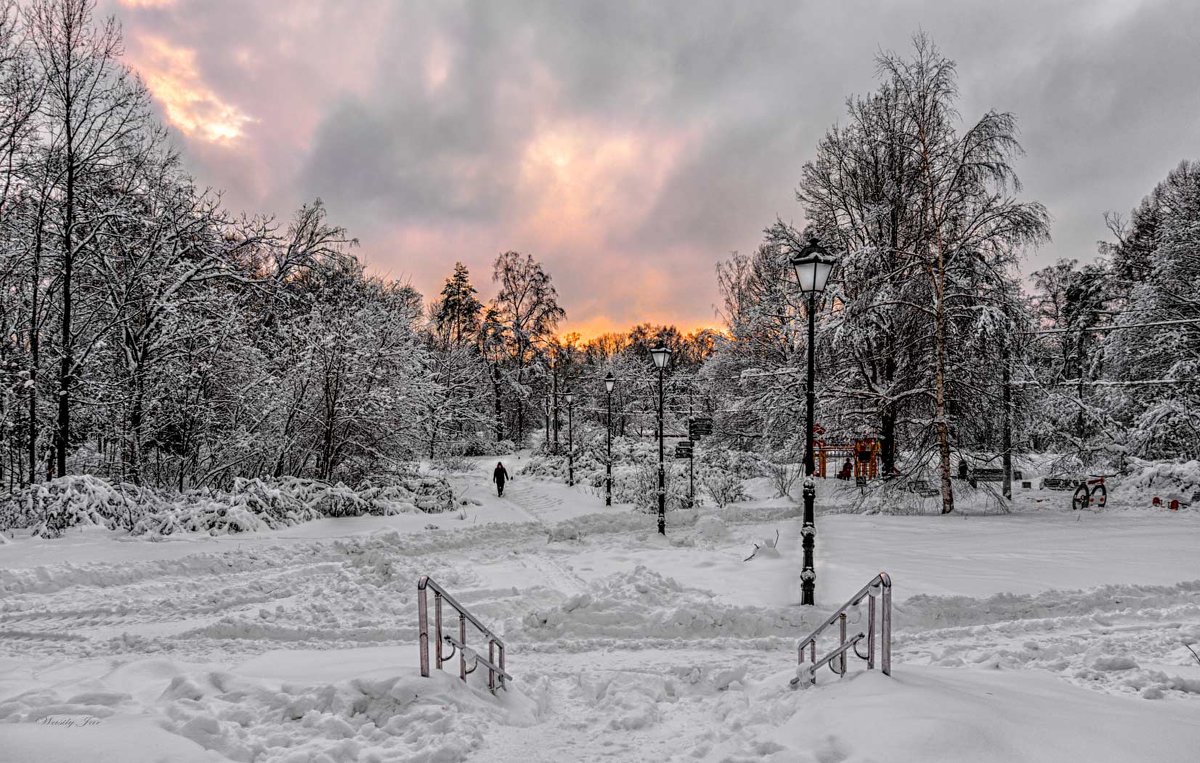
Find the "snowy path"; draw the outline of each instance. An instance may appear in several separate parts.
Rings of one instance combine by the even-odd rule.
[[[25,540],[0,548],[0,717],[0,740],[21,753],[13,760],[76,760],[72,740],[103,739],[116,760],[153,760],[152,751],[175,760],[634,760],[861,760],[880,752],[854,728],[881,722],[889,740],[925,760],[1055,760],[1067,743],[1092,744],[1057,727],[1050,709],[1078,708],[1125,723],[1119,736],[1094,731],[1100,760],[1119,760],[1137,745],[1157,751],[1155,760],[1187,762],[1200,742],[1200,667],[1184,644],[1200,648],[1200,560],[1194,551],[1200,516],[1039,514],[963,519],[834,515],[819,517],[819,600],[834,605],[883,567],[897,580],[895,680],[855,673],[840,681],[826,671],[816,691],[790,692],[795,642],[825,612],[795,606],[800,524],[789,507],[761,502],[704,519],[672,514],[667,540],[653,532],[653,519],[618,507],[607,510],[586,490],[519,478],[496,499],[482,468],[457,478],[461,495],[477,502],[459,514],[329,520],[262,536],[160,544],[119,542],[103,536],[67,538],[67,545]],[[429,573],[508,639],[514,690],[496,699],[449,674],[416,678],[415,580]],[[1043,709],[1003,740],[961,709],[1015,715],[1026,705]],[[780,556],[743,561],[752,545],[778,531]],[[98,728],[55,729],[39,719],[97,717]],[[1115,571],[1105,555],[1119,537],[1128,566]],[[899,729],[890,716],[909,717],[922,702],[934,713]],[[548,531],[567,522],[579,539],[547,543]],[[1041,748],[1026,747],[1023,735],[1056,738]],[[45,563],[64,548],[75,563]],[[135,728],[145,750],[123,743]],[[954,724],[973,731],[972,744],[958,737]]]

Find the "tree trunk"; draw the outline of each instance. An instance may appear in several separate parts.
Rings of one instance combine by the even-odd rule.
[[[1006,500],[1012,501],[1012,492],[1013,470],[1012,466],[1013,444],[1012,434],[1013,422],[1013,407],[1011,382],[1010,355],[1006,341],[1002,354],[1002,377],[1003,410],[1002,443],[1003,495]]]
[[[131,481],[136,485],[142,485],[142,440],[144,387],[142,382],[140,372],[135,375],[133,394],[130,405],[129,429],[130,427],[127,455],[127,467]]]
[[[922,159],[925,178],[925,205],[924,216],[927,227],[933,231],[936,256],[931,281],[934,293],[935,353],[935,371],[934,375],[935,399],[934,423],[938,449],[942,505],[942,514],[949,514],[954,510],[953,490],[951,478],[950,448],[945,389],[945,378],[947,363],[947,328],[945,299],[946,273],[945,246],[935,204],[933,176],[925,129],[921,126],[918,130],[918,138],[922,147]]]
[[[28,412],[29,416],[27,439],[27,451],[29,478],[31,484],[37,481],[38,414],[38,392],[37,388],[40,357],[40,334],[38,320],[38,297],[40,285],[40,269],[42,238],[42,216],[40,212],[35,235],[33,266],[31,281],[31,312],[29,334],[30,355]]]
[[[72,286],[74,253],[72,249],[74,218],[74,197],[75,187],[72,122],[68,111],[66,131],[67,159],[65,225],[63,240],[62,318],[61,329],[62,354],[60,366],[55,437],[56,459],[56,473],[59,478],[65,476],[67,471],[66,464],[70,432],[70,391],[74,361],[72,327]]]
[[[891,403],[884,407],[881,415],[880,440],[880,452],[884,478],[889,477],[894,471],[896,463],[895,455],[896,435],[896,415]]]
[[[939,457],[939,468],[941,479],[942,514],[952,513],[954,506],[951,472],[949,430],[946,410],[945,389],[945,374],[947,355],[946,317],[944,299],[945,275],[943,252],[939,240],[937,261],[938,271],[935,277],[935,336],[936,354],[935,385],[935,414],[934,418]]]
[[[329,481],[332,475],[335,445],[335,430],[337,423],[337,412],[340,399],[340,371],[329,369],[325,373],[324,394],[325,405],[321,452],[318,457],[318,473],[322,479]]]
[[[492,372],[493,391],[495,407],[495,438],[498,443],[502,438],[502,413],[500,395],[499,377],[497,365],[493,365]]]
[[[558,387],[557,371],[552,372],[552,431],[553,445],[552,452],[557,455],[559,451],[559,431],[560,427],[559,420]]]

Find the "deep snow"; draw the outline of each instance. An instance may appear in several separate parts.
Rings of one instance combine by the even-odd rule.
[[[491,460],[480,459],[475,473],[453,476],[465,513],[329,519],[241,537],[180,536],[156,543],[87,529],[53,541],[20,537],[0,548],[0,761],[459,761],[692,760],[855,761],[1195,761],[1200,745],[1200,665],[1184,644],[1200,650],[1200,513],[1115,504],[1101,513],[1071,513],[1068,495],[1024,491],[1013,515],[951,517],[826,514],[818,517],[818,608],[798,607],[799,521],[795,505],[770,496],[764,480],[748,485],[756,500],[726,509],[671,513],[666,540],[654,533],[654,518],[617,506],[607,509],[592,491],[517,476],[498,500],[487,483]],[[822,670],[816,689],[790,690],[797,639],[882,568],[896,581],[894,675],[867,674],[855,659],[845,679]],[[514,684],[493,698],[481,669],[466,686],[451,669],[422,680],[417,671],[416,579],[428,573],[506,637]],[[830,480],[819,484],[819,506],[836,509],[852,500],[849,487]],[[744,558],[779,530],[778,554]]]

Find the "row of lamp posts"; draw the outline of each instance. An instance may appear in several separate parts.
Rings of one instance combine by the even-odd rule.
[[[805,296],[808,327],[806,392],[806,416],[803,495],[804,507],[802,526],[803,567],[801,574],[801,605],[815,604],[815,458],[813,444],[813,431],[815,427],[815,328],[818,304],[836,262],[814,237],[810,239],[791,261],[801,292]],[[658,377],[657,433],[658,448],[657,524],[659,533],[665,535],[665,510],[666,504],[664,434],[664,374],[671,357],[671,349],[661,346],[650,350]],[[607,437],[605,495],[606,506],[612,506],[612,396],[615,386],[615,379],[610,371],[605,378],[607,405]],[[573,393],[567,392],[565,396],[568,408],[568,484],[573,486]]]
[[[611,454],[612,426],[611,397],[615,387],[615,379],[610,371],[605,379],[607,402],[607,424],[608,436],[607,440],[606,491],[606,505],[611,506]],[[573,413],[574,393],[569,391],[564,394],[568,409],[568,486],[574,486],[573,467]]]

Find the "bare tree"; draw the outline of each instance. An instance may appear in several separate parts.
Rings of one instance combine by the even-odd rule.
[[[35,0],[26,11],[25,22],[45,86],[40,110],[50,137],[50,150],[47,157],[55,166],[54,189],[59,195],[58,235],[61,255],[58,277],[61,294],[59,364],[55,434],[56,474],[66,475],[70,438],[73,387],[79,373],[78,345],[80,328],[75,325],[75,281],[78,262],[92,247],[103,229],[103,214],[92,204],[97,176],[106,168],[128,159],[131,146],[137,146],[151,120],[147,91],[118,59],[122,51],[121,33],[113,18],[97,26],[93,19],[94,0]]]

